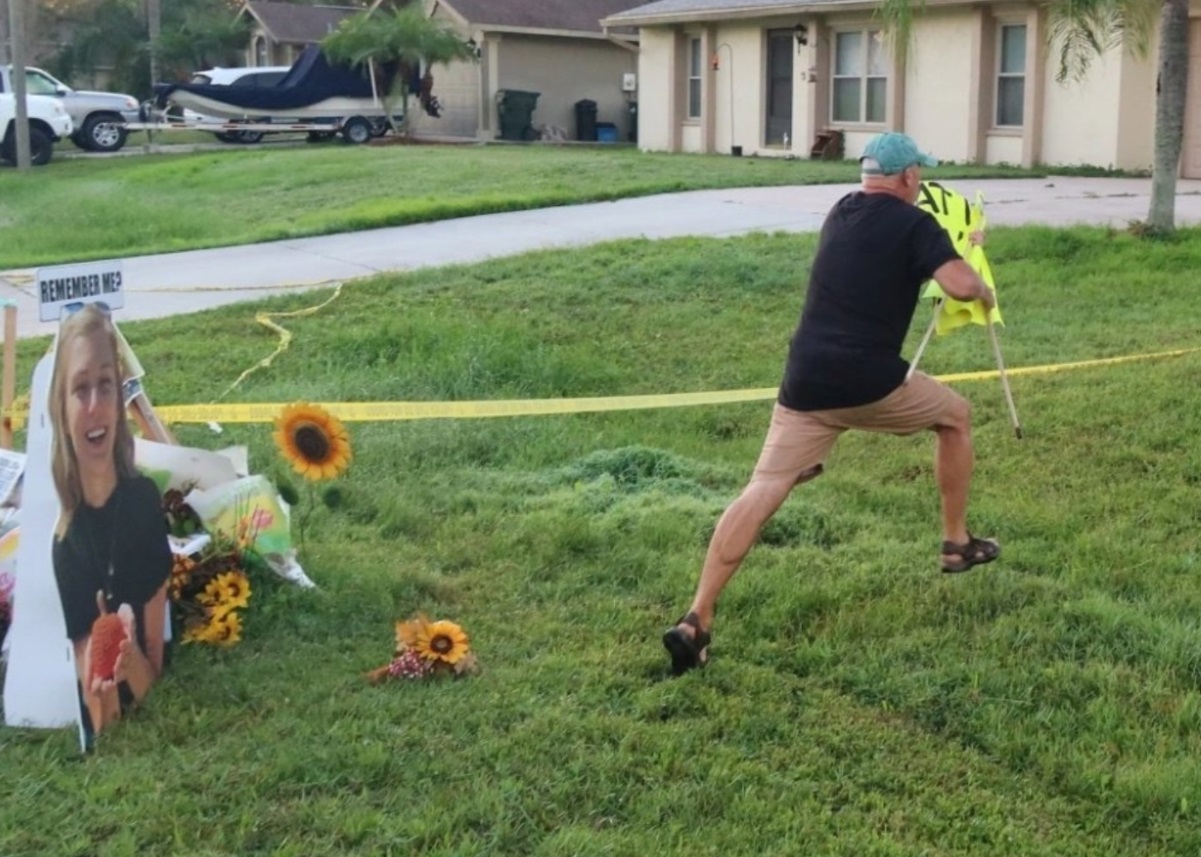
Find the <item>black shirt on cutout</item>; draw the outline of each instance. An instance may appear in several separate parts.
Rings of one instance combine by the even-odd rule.
[[[138,476],[120,480],[104,506],[94,507],[82,502],[75,511],[64,536],[53,543],[53,564],[69,638],[75,643],[86,638],[99,614],[96,598],[97,590],[105,592],[108,612],[115,612],[125,602],[133,608],[139,645],[145,651],[145,605],[169,578],[173,562],[158,487],[148,477]]]
[[[784,406],[800,412],[861,406],[883,399],[903,383],[909,364],[899,354],[915,311],[921,286],[944,264],[959,257],[948,236],[931,214],[889,194],[857,192],[844,196],[828,213],[821,231],[801,319],[792,341],[778,400]]]

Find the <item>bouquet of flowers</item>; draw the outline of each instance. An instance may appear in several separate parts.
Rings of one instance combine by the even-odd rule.
[[[242,626],[239,610],[248,607],[251,589],[242,551],[233,543],[215,539],[194,556],[175,555],[169,588],[169,594],[183,625],[183,642],[199,642],[225,646],[233,645],[241,640]]]
[[[258,533],[272,522],[271,516],[258,507],[234,509],[234,532],[214,531],[200,552],[190,555],[175,554],[169,587],[169,595],[183,627],[182,642],[197,642],[228,646],[240,642],[242,631],[241,615],[236,611],[248,607],[252,587],[247,572]],[[164,508],[172,535],[183,536],[204,532],[200,517],[184,500],[184,493],[169,490],[164,496]]]
[[[459,677],[477,672],[479,668],[478,660],[470,649],[468,634],[457,624],[447,620],[430,621],[423,613],[408,621],[397,622],[395,627],[396,639],[392,662],[367,673],[366,677],[369,682],[377,684],[393,679],[416,680],[450,676]]]

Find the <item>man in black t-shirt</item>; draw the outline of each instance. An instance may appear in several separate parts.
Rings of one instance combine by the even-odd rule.
[[[943,536],[940,561],[943,572],[959,572],[996,559],[1001,549],[995,540],[972,537],[966,526],[966,506],[974,458],[968,402],[956,393],[920,371],[906,378],[909,366],[899,354],[924,282],[934,279],[951,298],[982,301],[988,311],[995,305],[991,291],[956,251],[934,217],[916,206],[922,167],[938,165],[905,134],[885,133],[870,140],[861,159],[862,189],[836,202],[823,224],[800,323],[793,338],[769,431],[750,483],[721,517],[711,540],[694,600],[688,613],[663,635],[676,675],[704,664],[717,597],[741,564],[760,531],[796,486],[821,474],[823,462],[843,430],[857,429],[903,435],[931,429],[937,436],[936,478],[941,496]]]

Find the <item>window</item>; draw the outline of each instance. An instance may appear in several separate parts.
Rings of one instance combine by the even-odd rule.
[[[254,65],[261,66],[270,65],[266,41],[263,36],[257,36],[254,41],[255,59]]]
[[[701,115],[701,108],[702,102],[701,95],[702,73],[701,38],[690,38],[688,53],[688,111],[687,115],[689,119],[699,119]]]
[[[832,105],[832,121],[848,123],[885,123],[886,117],[887,63],[883,32],[878,30],[843,31],[835,34]]]
[[[237,87],[254,87],[258,88],[267,87],[272,87],[278,84],[288,72],[276,71],[274,72],[258,72],[245,75],[230,83],[229,85]]]
[[[26,88],[27,94],[56,96],[59,92],[60,86],[58,82],[44,74],[34,70],[26,69]]]
[[[999,33],[999,41],[996,101],[996,126],[1021,127],[1024,121],[1024,99],[1026,56],[1026,25],[1001,25]]]

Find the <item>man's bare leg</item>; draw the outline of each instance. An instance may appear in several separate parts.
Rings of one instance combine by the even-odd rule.
[[[970,405],[963,399],[961,406],[950,416],[945,424],[936,426],[937,444],[935,467],[936,480],[941,497],[943,539],[958,544],[965,544],[969,538],[966,520],[968,499],[974,463],[974,451],[971,434]]]
[[[977,565],[995,560],[1000,554],[1000,546],[995,540],[974,538],[969,532],[966,521],[968,497],[974,462],[974,453],[971,436],[970,408],[964,400],[944,425],[937,426],[936,478],[941,496],[944,543],[940,559],[943,572],[964,572]]]
[[[753,545],[761,529],[785,501],[794,487],[819,475],[823,469],[820,464],[803,473],[797,480],[753,480],[727,509],[719,520],[709,545],[695,596],[690,609],[705,630],[711,627],[718,597],[738,569]],[[687,624],[681,624],[680,628],[693,637],[695,628]]]

